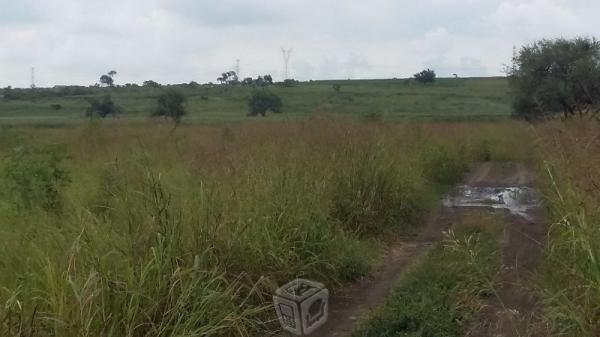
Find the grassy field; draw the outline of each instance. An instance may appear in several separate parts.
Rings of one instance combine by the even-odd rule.
[[[109,93],[124,110],[122,118],[93,121],[85,120],[86,96],[0,101],[0,271],[0,290],[0,335],[25,337],[125,336],[262,336],[272,317],[269,299],[274,287],[297,276],[324,281],[332,289],[362,277],[372,270],[387,239],[413,233],[440,195],[460,179],[472,163],[483,160],[526,162],[537,166],[552,223],[540,286],[545,296],[547,317],[555,332],[570,336],[597,336],[600,328],[600,260],[598,127],[597,122],[548,122],[533,126],[509,119],[511,111],[506,79],[440,79],[435,85],[423,86],[404,80],[351,81],[302,83],[292,88],[271,87],[284,100],[284,114],[252,119],[245,117],[249,87],[220,87],[178,88],[188,96],[188,116],[179,128],[147,119],[161,90],[142,88],[95,89],[94,96]],[[399,285],[395,299],[380,314],[389,323],[364,326],[365,337],[390,332],[409,321],[434,334],[459,334],[461,327],[456,322],[472,314],[471,308],[455,310],[455,292],[467,287],[471,295],[483,290],[476,279],[456,275],[461,253],[438,248]],[[482,265],[490,266],[491,234],[485,231],[457,232],[458,243],[468,236],[482,239]],[[447,310],[436,320],[427,315],[414,293],[436,297],[443,302],[428,304]],[[62,110],[53,110],[51,104],[61,104]],[[342,85],[338,93],[333,88],[334,82]]]
[[[511,112],[508,83],[505,78],[474,78],[470,79],[439,79],[435,84],[422,85],[409,80],[363,80],[303,82],[293,87],[271,86],[271,90],[282,98],[284,105],[284,113],[280,115],[270,115],[265,120],[291,120],[316,115],[347,116],[395,121],[460,120],[495,120],[508,117]],[[247,101],[254,88],[246,86],[212,86],[207,85],[194,88],[176,87],[188,97],[186,108],[189,114],[185,120],[189,122],[218,123],[223,122],[234,122],[247,120]],[[0,124],[66,124],[81,123],[85,118],[85,110],[89,105],[86,100],[89,95],[0,101]],[[122,119],[140,121],[146,120],[156,105],[156,98],[164,89],[140,88],[117,88],[91,89],[96,96],[110,93],[116,103],[123,108]],[[51,104],[61,104],[62,110],[52,109]],[[341,84],[340,92],[334,91],[333,84]]]
[[[171,126],[152,124],[114,125],[90,123],[70,128],[5,128],[1,134],[0,269],[12,272],[0,274],[0,335],[23,336],[237,336],[262,335],[263,321],[272,318],[268,300],[275,286],[297,276],[324,281],[331,289],[366,275],[376,261],[387,237],[412,233],[442,191],[457,181],[472,162],[483,160],[520,160],[528,155],[522,150],[524,127],[519,122],[398,124],[312,118],[295,122],[249,123],[228,126],[184,125],[173,131]]]

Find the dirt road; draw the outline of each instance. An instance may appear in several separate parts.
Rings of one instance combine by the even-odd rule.
[[[499,212],[498,216],[504,216],[506,225],[501,239],[502,257],[502,268],[497,276],[496,283],[497,296],[488,300],[487,306],[474,321],[466,336],[471,337],[496,337],[527,336],[532,337],[549,335],[549,328],[541,318],[541,302],[535,287],[536,280],[534,272],[539,263],[543,243],[545,239],[546,227],[547,222],[542,207],[528,210],[527,216]],[[533,188],[534,176],[521,164],[504,165],[498,164],[490,166],[488,162],[480,166],[479,173],[483,170],[494,174],[498,177],[502,177],[501,181],[490,180],[495,184],[503,182],[510,185],[517,183]],[[485,176],[481,179],[477,178],[469,183],[478,184],[491,184]]]
[[[530,280],[530,272],[536,265],[539,255],[539,246],[544,234],[543,218],[538,210],[527,210],[528,217],[512,214],[504,210],[489,210],[507,218],[509,224],[503,237],[503,261],[505,266],[499,276],[499,299],[491,300],[488,307],[473,324],[469,332],[468,336],[518,336],[524,322],[531,321],[529,313],[536,310],[537,299],[522,288],[523,280]],[[385,302],[395,282],[401,275],[409,263],[424,253],[443,238],[443,231],[447,230],[467,207],[444,207],[441,202],[429,218],[422,230],[414,239],[398,242],[389,247],[379,267],[367,278],[347,288],[337,291],[330,299],[329,322],[310,336],[321,337],[349,337],[355,329],[357,321],[372,310]],[[534,176],[524,165],[516,163],[488,163],[475,166],[465,180],[466,185],[474,187],[532,187],[534,183]]]

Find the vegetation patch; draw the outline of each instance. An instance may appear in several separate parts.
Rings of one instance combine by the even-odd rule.
[[[418,336],[427,337],[448,336],[463,336],[469,321],[482,307],[482,299],[494,293],[492,281],[500,265],[497,253],[496,237],[494,228],[490,228],[490,217],[478,217],[466,221],[467,225],[460,225],[453,231],[448,232],[443,243],[434,248],[401,279],[386,304],[367,320],[353,336],[358,337],[383,337]]]

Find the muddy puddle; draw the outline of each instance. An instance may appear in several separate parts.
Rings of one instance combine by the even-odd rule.
[[[498,209],[505,209],[513,214],[529,218],[528,213],[529,210],[539,207],[541,201],[539,195],[536,190],[528,187],[479,187],[463,185],[454,189],[449,195],[444,198],[443,203],[444,207],[480,207]]]

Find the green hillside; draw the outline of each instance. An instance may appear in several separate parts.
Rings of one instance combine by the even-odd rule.
[[[319,114],[353,116],[360,118],[375,118],[393,121],[434,120],[486,120],[508,117],[511,112],[508,94],[508,81],[504,78],[474,78],[470,79],[440,79],[433,85],[423,85],[406,79],[372,80],[319,81],[302,82],[292,87],[276,85],[268,87],[283,99],[284,114],[271,116],[266,119],[292,119]],[[115,102],[123,108],[121,120],[143,120],[148,118],[156,103],[156,97],[166,88],[121,87],[117,88],[86,88],[81,95],[64,95],[57,88],[51,96],[46,93],[8,100],[0,100],[0,123],[7,124],[64,124],[77,123],[84,120],[88,97],[110,94]],[[178,85],[169,87],[182,91],[187,97],[186,107],[188,114],[185,120],[189,122],[227,122],[247,120],[247,100],[255,88],[251,86],[231,86],[205,85],[194,87]],[[334,83],[342,86],[338,92],[334,88]]]

